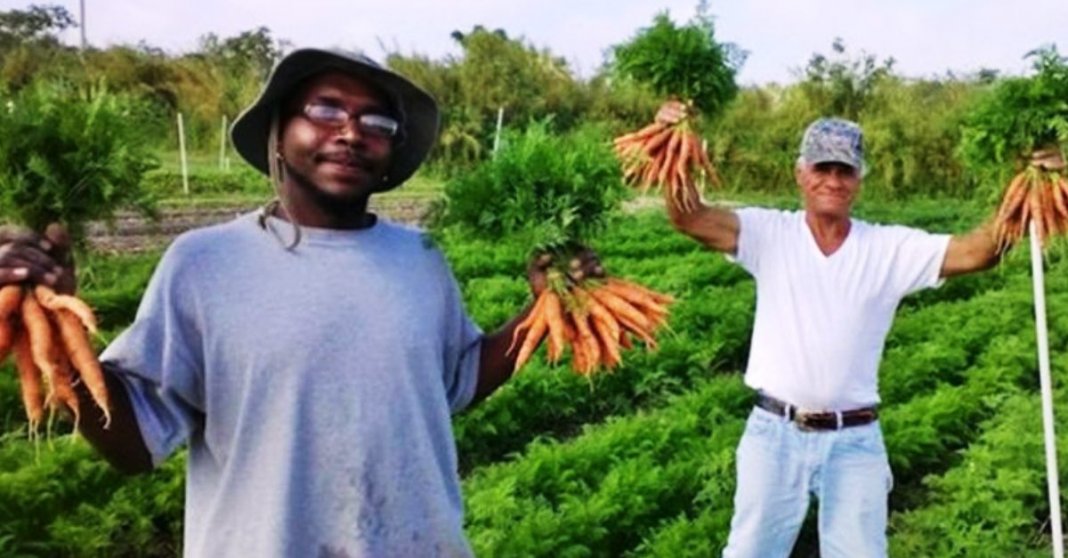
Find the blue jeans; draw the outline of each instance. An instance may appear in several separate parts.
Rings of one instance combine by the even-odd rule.
[[[888,494],[892,486],[892,477],[879,422],[832,431],[802,431],[795,423],[756,407],[749,418],[737,452],[737,484],[734,513],[728,542],[723,558],[769,558],[789,556],[809,507],[810,494],[819,499],[818,522],[821,558],[885,557],[887,553],[886,535]]]

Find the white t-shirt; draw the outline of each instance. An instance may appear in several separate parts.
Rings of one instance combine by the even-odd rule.
[[[950,239],[949,235],[931,234],[913,228],[871,224],[854,219],[845,242],[830,256],[822,254],[805,220],[805,213],[753,208],[737,210],[740,224],[736,261],[756,278],[756,317],[745,380],[747,385],[806,410],[847,410],[879,403],[877,372],[885,340],[901,298],[912,292],[940,285],[940,271]]]

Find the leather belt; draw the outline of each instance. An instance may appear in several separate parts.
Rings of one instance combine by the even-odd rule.
[[[790,404],[764,394],[758,394],[756,406],[796,423],[801,430],[810,431],[832,431],[854,426],[869,424],[878,418],[878,411],[875,406],[844,411],[823,411],[813,412],[801,410]]]

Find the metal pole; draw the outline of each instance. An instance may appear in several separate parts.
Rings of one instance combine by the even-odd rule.
[[[177,113],[177,120],[179,140],[181,169],[183,185],[183,191],[185,195],[189,195],[188,172],[185,141],[183,119],[181,112]]]
[[[226,170],[226,140],[227,120],[227,116],[223,114],[222,119],[219,153],[219,168],[222,170]]]
[[[498,111],[497,118],[496,128],[493,147],[493,156],[495,157],[499,147],[500,136],[502,128],[503,116],[503,107],[500,107]]]
[[[81,49],[84,53],[87,47],[86,25],[85,4],[85,0],[80,0],[80,19],[79,24],[81,32]]]
[[[1064,558],[1064,551],[1057,457],[1056,440],[1054,430],[1054,416],[1048,340],[1048,335],[1044,289],[1044,274],[1042,253],[1035,222],[1031,220],[1029,229],[1035,309],[1037,345],[1040,377],[1047,472],[1050,509],[1050,520],[1054,558]]]

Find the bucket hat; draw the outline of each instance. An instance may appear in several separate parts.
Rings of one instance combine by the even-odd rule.
[[[384,190],[393,189],[410,177],[427,157],[437,138],[440,122],[440,114],[436,101],[425,91],[404,77],[382,66],[362,53],[331,49],[303,48],[287,54],[276,64],[258,98],[236,118],[230,132],[231,140],[237,152],[255,168],[266,175],[270,175],[267,143],[273,116],[277,107],[301,82],[314,75],[333,70],[362,79],[385,94],[393,104],[401,129],[394,141],[390,165],[384,178]]]

